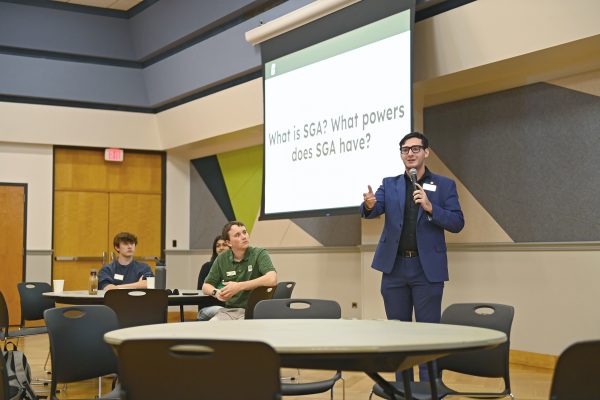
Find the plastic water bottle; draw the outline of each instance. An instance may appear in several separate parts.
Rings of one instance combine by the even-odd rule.
[[[166,267],[165,262],[158,260],[157,259],[156,264],[155,274],[156,278],[155,283],[155,288],[158,289],[166,289]]]
[[[91,295],[97,295],[98,293],[98,280],[97,271],[93,268],[90,273],[89,283],[88,292]]]

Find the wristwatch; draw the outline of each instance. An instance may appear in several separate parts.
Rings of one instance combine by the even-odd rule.
[[[211,292],[211,296],[214,296],[212,297],[216,296],[216,295],[218,291],[217,289],[213,289],[212,294]]]

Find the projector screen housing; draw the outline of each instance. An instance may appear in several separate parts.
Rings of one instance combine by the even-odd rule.
[[[403,173],[398,144],[401,138],[412,130],[412,34],[414,1],[363,1],[273,39],[262,44],[265,123],[263,192],[261,219],[268,219],[355,213],[369,184],[376,187],[383,177]]]

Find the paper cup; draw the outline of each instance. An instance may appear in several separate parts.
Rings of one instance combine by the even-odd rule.
[[[147,282],[147,288],[150,289],[154,289],[155,287],[155,277],[148,277],[146,278]]]
[[[64,280],[53,280],[53,289],[55,293],[59,293],[63,292],[64,286]]]

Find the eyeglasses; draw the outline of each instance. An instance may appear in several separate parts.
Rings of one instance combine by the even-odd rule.
[[[421,150],[425,148],[424,146],[420,145],[414,145],[412,146],[405,146],[400,148],[401,153],[406,155],[407,153],[408,155],[409,151],[412,151],[413,154],[418,154]]]

